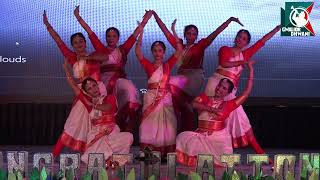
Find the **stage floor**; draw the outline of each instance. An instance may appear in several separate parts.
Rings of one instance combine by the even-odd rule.
[[[29,173],[32,168],[33,153],[40,153],[38,152],[46,153],[51,152],[52,146],[11,146],[1,145],[0,150],[3,154],[4,158],[4,162],[3,167],[7,167],[6,156],[6,151],[25,151],[29,152]],[[296,175],[298,172],[298,165],[299,153],[319,153],[320,150],[316,150],[290,149],[266,149],[266,151],[270,156],[273,160],[274,155],[279,154],[291,154],[296,155],[297,159],[296,164]],[[251,150],[253,149],[246,148],[244,149],[235,149],[234,152],[236,154],[241,154],[241,164],[236,166],[236,171],[241,171],[247,174],[252,174],[252,165],[247,165],[246,162],[247,154],[255,153]],[[193,168],[187,167],[185,166],[177,165],[177,172],[188,173],[196,170]],[[263,173],[268,175],[272,175],[273,171],[272,165],[265,165],[261,168],[263,169]],[[161,163],[161,177],[165,177],[167,169],[166,163]],[[222,168],[215,168],[215,173],[216,177],[222,177],[223,171],[226,169]],[[129,169],[135,168],[137,173],[139,170],[139,161],[134,161],[133,165],[129,165]],[[139,153],[139,147],[135,146],[131,148],[131,153],[133,153],[134,157]],[[86,169],[86,164],[81,163],[80,171],[78,171],[78,175],[83,174]],[[59,158],[55,159],[53,168],[56,170],[59,168]],[[62,153],[76,153],[66,148],[65,148]],[[136,176],[141,176],[136,173]]]

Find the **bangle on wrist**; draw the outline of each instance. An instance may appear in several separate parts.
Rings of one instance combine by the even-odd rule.
[[[141,41],[138,36],[136,39],[136,42],[141,42]]]

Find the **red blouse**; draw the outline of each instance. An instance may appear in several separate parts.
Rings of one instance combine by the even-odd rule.
[[[103,115],[112,115],[116,114],[118,109],[117,106],[117,101],[115,96],[113,95],[107,95],[103,100],[103,104],[111,104],[112,106],[112,108],[110,110],[103,112]]]
[[[255,43],[255,44],[248,48],[242,51],[243,56],[245,61],[251,60],[250,59],[251,57],[264,46],[265,43],[261,40],[260,40]],[[218,53],[219,59],[219,64],[222,64],[224,62],[228,62],[230,58],[232,58],[233,57],[232,48],[227,46],[224,46],[220,48]]]
[[[157,69],[149,60],[144,57],[142,60],[139,60],[140,63],[143,67],[148,77],[148,80],[156,70]],[[169,65],[170,72],[171,70],[177,61],[178,59],[173,55],[164,63],[167,64]]]
[[[116,114],[118,109],[117,106],[117,101],[115,96],[113,95],[109,95],[105,96],[102,102],[104,102],[101,104],[111,104],[112,106],[110,110],[102,112],[104,116],[105,115],[110,115],[114,116],[114,114]],[[92,98],[81,91],[80,92],[80,93],[77,97],[76,95],[76,99],[80,100],[85,106],[88,111],[90,112],[92,110],[92,106],[91,106],[86,103],[87,101],[92,102]]]
[[[135,39],[132,34],[123,44],[118,47],[120,50],[122,54],[122,64],[125,65],[127,60],[127,56],[129,52],[133,46],[135,42]],[[91,33],[93,34],[89,35],[89,38],[93,46],[97,51],[101,51],[106,53],[108,54],[112,53],[111,52],[99,39],[95,33]]]
[[[84,77],[80,77],[82,78],[90,76],[96,80],[97,81],[101,80],[100,79],[99,75],[96,74],[100,74],[100,63],[96,61],[93,61],[87,60],[85,66]],[[73,66],[77,61],[77,54],[68,48],[65,43],[63,43],[58,45],[59,48],[64,57],[67,58],[69,64]],[[96,52],[91,53],[92,54]]]
[[[183,62],[179,69],[202,69],[203,67],[203,61],[205,49],[211,44],[211,42],[204,38],[197,43],[193,44],[193,45],[188,51],[184,58]],[[175,37],[172,34],[169,39],[169,43],[176,49],[177,48],[176,41]]]
[[[223,108],[220,112],[215,115],[217,115],[217,119],[213,119],[216,121],[225,121],[228,117],[230,113],[238,107],[238,106],[235,101],[235,99],[233,99],[231,100],[222,102]],[[202,93],[201,95],[195,98],[195,101],[204,105],[208,105],[212,99],[209,98],[206,94]],[[202,111],[199,112],[199,113],[200,114]]]

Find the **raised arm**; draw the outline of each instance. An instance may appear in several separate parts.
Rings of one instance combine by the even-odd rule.
[[[245,59],[245,61],[246,61],[250,60],[253,55],[257,52],[264,46],[266,41],[273,37],[280,29],[280,25],[278,26],[277,26],[272,30],[264,36],[254,44],[245,50],[243,51],[243,55]]]
[[[80,15],[79,9],[79,5],[77,6],[76,7],[74,11],[74,14],[77,20],[84,29],[88,34],[89,36],[93,34],[94,33],[89,26],[83,19]]]
[[[136,55],[138,60],[141,61],[145,58],[144,57],[141,49],[142,41],[143,33],[143,29],[140,33],[140,34],[136,43],[135,52]]]
[[[100,40],[97,36],[92,30],[90,27],[84,20],[80,15],[79,9],[79,5],[78,7],[77,5],[74,11],[74,14],[77,20],[87,33],[89,36],[89,38],[94,48],[98,51],[104,51],[108,53],[110,53],[105,46]]]
[[[70,71],[68,67],[68,60],[65,58],[63,66],[63,70],[64,69],[67,80],[67,81],[69,85],[72,89],[75,95],[79,95],[81,91],[77,85],[77,84],[74,80]]]
[[[124,51],[126,55],[127,55],[133,46],[135,42],[137,37],[139,34],[143,29],[148,21],[151,17],[152,15],[152,11],[150,10],[148,11],[146,11],[145,16],[144,14],[143,19],[141,23],[138,23],[138,24],[137,28],[136,28],[131,36],[129,36],[129,37],[125,42],[125,43],[120,46]]]
[[[132,35],[134,39],[135,38],[136,39],[140,33],[144,28],[150,18],[151,18],[152,14],[152,10],[148,10],[148,12],[147,10],[144,16],[143,17],[143,21],[142,19],[141,23],[139,23],[137,27],[134,31]]]
[[[210,43],[211,44],[214,39],[222,32],[224,31],[222,30],[225,30],[231,22],[236,22],[242,26],[244,25],[239,21],[239,19],[234,17],[230,17],[229,19],[222,24],[214,31],[205,39],[208,40]]]
[[[176,46],[176,50],[174,54],[169,58],[167,62],[169,65],[170,69],[172,69],[176,63],[180,58],[180,57],[183,53],[183,47],[182,43],[179,38],[175,30],[176,19],[175,21],[174,19],[174,22],[172,24],[171,29],[175,39]]]
[[[58,45],[64,44],[64,43],[59,35],[53,28],[49,22],[48,19],[47,15],[45,10],[44,9],[43,18],[43,22],[45,25],[48,31],[51,36],[55,41],[57,44]]]
[[[153,14],[155,18],[158,25],[171,45],[172,47],[177,48],[176,43],[175,37],[174,36],[169,30],[163,22],[155,11],[153,11]]]
[[[239,106],[244,103],[244,102],[248,97],[251,91],[253,86],[254,71],[253,64],[256,62],[251,60],[252,61],[248,61],[248,66],[249,74],[247,84],[245,89],[240,96],[235,99],[235,102],[237,106]]]
[[[174,54],[175,57],[178,58],[180,57],[183,51],[183,45],[181,41],[180,40],[180,39],[177,34],[176,31],[175,26],[176,28],[176,23],[177,19],[175,19],[172,24],[171,29],[175,39],[176,47],[176,52]]]
[[[63,42],[61,38],[58,34],[53,28],[49,22],[47,16],[46,12],[44,9],[43,18],[43,22],[46,26],[49,33],[56,43],[57,45],[64,57],[68,59],[70,65],[74,64],[76,60],[75,59],[75,53],[69,49],[65,43]]]
[[[143,67],[145,71],[147,74],[147,75],[151,74],[153,65],[152,64],[150,61],[145,58],[143,54],[141,49],[143,33],[143,29],[140,33],[140,34],[136,43],[135,53],[139,62]]]
[[[272,30],[264,36],[261,38],[261,41],[265,43],[267,41],[273,37],[281,28],[281,26],[279,25],[277,26]]]

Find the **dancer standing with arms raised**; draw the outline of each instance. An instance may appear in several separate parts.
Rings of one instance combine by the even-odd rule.
[[[79,11],[79,7],[78,5],[74,11],[74,14],[78,21],[88,34],[91,41],[95,49],[100,52],[101,51],[107,54],[107,58],[101,65],[102,80],[106,86],[109,94],[114,93],[116,96],[119,104],[119,112],[117,117],[117,121],[121,129],[123,130],[132,132],[138,121],[139,115],[138,111],[140,106],[136,87],[134,85],[130,80],[126,79],[125,66],[127,60],[127,56],[132,47],[133,46],[140,31],[146,24],[151,17],[153,12],[146,11],[142,21],[134,31],[129,37],[122,45],[118,46],[117,45],[119,41],[120,33],[118,29],[114,27],[111,27],[106,30],[106,37],[107,47],[102,43],[97,36],[83,19],[80,15]],[[129,117],[128,123],[127,120],[128,115]]]
[[[74,51],[68,48],[59,35],[53,28],[49,22],[47,16],[46,11],[44,11],[43,18],[43,22],[51,36],[54,40],[59,48],[64,57],[68,59],[68,63],[72,66],[73,70],[73,76],[75,77],[78,84],[81,85],[81,83],[85,78],[90,77],[96,80],[99,85],[99,89],[102,94],[106,93],[106,89],[104,85],[101,81],[100,70],[100,62],[92,59],[85,59],[79,57],[86,57],[95,53],[88,53],[86,50],[86,39],[82,33],[76,33],[71,36],[71,44],[74,50]],[[88,129],[88,120],[89,116],[88,112],[80,98],[75,98],[69,115],[65,123],[63,132],[59,138],[52,152],[55,157],[59,155],[62,150],[64,146],[66,146],[76,151],[84,152]]]
[[[184,36],[186,40],[186,44],[183,45],[184,49],[183,54],[177,63],[178,65],[178,75],[171,77],[170,82],[170,87],[173,94],[173,101],[178,118],[179,121],[183,121],[182,131],[190,130],[194,130],[195,124],[194,120],[195,118],[192,107],[191,102],[193,98],[199,95],[201,91],[204,84],[204,75],[203,66],[204,54],[205,50],[222,31],[232,22],[236,22],[241,25],[242,25],[238,18],[231,17],[214,31],[207,37],[202,39],[197,43],[195,43],[198,35],[198,28],[194,25],[187,25],[184,30]],[[177,48],[175,38],[162,21],[154,11],[154,16],[160,28],[163,32],[170,43],[174,48]]]
[[[167,153],[175,151],[177,123],[172,102],[172,98],[169,86],[170,72],[174,65],[177,61],[182,52],[182,45],[178,37],[175,38],[177,49],[175,53],[165,62],[163,62],[166,48],[164,43],[161,41],[156,41],[152,44],[151,49],[154,61],[152,62],[145,58],[141,50],[143,32],[141,32],[138,41],[137,41],[135,50],[137,58],[144,69],[148,78],[148,91],[144,94],[143,109],[143,114],[139,130],[140,134],[140,148],[150,147],[153,150],[161,152],[161,157],[165,158]],[[174,25],[172,29],[175,35],[176,35]]]

